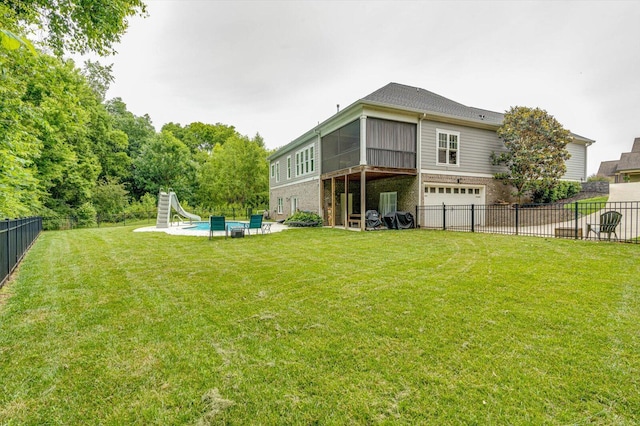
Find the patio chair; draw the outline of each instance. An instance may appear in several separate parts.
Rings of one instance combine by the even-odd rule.
[[[616,229],[619,224],[621,220],[622,214],[616,211],[608,211],[600,215],[600,224],[587,224],[587,229],[586,238],[588,238],[591,231],[593,231],[597,236],[600,241],[602,234],[607,234],[607,239],[610,240],[611,238],[611,234],[613,233],[617,241],[618,239]]]
[[[263,216],[264,215],[258,214],[253,214],[255,215],[251,215],[250,220],[248,224],[245,224],[245,231],[246,229],[248,235],[251,235],[250,231],[251,229],[255,229],[257,235],[258,231],[258,230],[264,234],[264,229],[262,224]]]
[[[225,239],[227,238],[228,234],[228,229],[227,229],[224,216],[210,216],[210,226],[209,239],[211,240],[214,231],[224,231],[225,233]]]
[[[379,214],[378,211],[374,210],[367,210],[365,213],[365,224],[366,228],[372,229],[376,229],[382,227],[383,223],[382,222]]]

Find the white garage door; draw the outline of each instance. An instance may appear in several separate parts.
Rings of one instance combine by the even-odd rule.
[[[424,192],[424,206],[451,206],[446,208],[444,217],[441,209],[431,208],[427,207],[424,211],[424,216],[420,224],[430,227],[443,227],[443,220],[446,220],[446,227],[470,227],[471,214],[469,206],[473,204],[480,205],[485,205],[485,186],[463,185],[426,184]],[[484,225],[484,210],[478,209],[474,214],[474,225]]]

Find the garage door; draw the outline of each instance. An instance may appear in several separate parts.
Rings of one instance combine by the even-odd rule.
[[[471,215],[469,206],[473,204],[478,205],[485,205],[485,186],[426,184],[424,192],[424,206],[448,206],[445,211],[445,217],[442,213],[442,209],[432,208],[426,208],[424,212],[424,217],[421,223],[428,227],[442,227],[445,219],[447,227],[465,227],[470,226]],[[478,209],[474,215],[474,219],[475,225],[484,225],[484,210]]]

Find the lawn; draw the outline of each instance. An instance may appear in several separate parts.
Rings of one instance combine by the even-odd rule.
[[[607,196],[603,196],[580,200],[576,202],[570,203],[566,203],[564,206],[565,209],[571,209],[574,213],[577,205],[578,213],[582,215],[588,215],[607,207],[608,195]]]
[[[241,239],[178,237],[157,233],[133,233],[131,227],[47,232],[42,235],[21,266],[17,277],[0,291],[0,424],[191,424],[640,424],[640,247],[636,245],[437,231],[350,232],[330,229],[299,229]]]

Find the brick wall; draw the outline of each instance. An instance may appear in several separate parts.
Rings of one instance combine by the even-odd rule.
[[[318,213],[320,212],[319,199],[319,179],[307,182],[276,188],[272,188],[270,192],[270,217],[275,220],[285,219],[295,213],[291,211],[292,206],[291,199],[298,198],[298,209]],[[283,213],[277,214],[278,198],[283,198]]]

